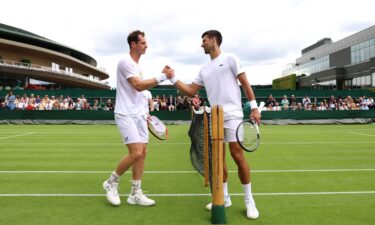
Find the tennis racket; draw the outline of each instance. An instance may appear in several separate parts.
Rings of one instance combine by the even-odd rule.
[[[148,128],[149,130],[157,139],[162,140],[166,140],[168,137],[168,132],[167,128],[164,123],[155,116],[149,116],[147,119]]]
[[[260,142],[260,135],[259,128],[258,124],[254,121],[250,120],[243,120],[238,126],[236,130],[236,135],[237,141],[243,150],[244,150],[248,152],[252,152],[256,150],[259,146]],[[260,114],[264,106],[264,102],[261,102],[258,108],[259,112]]]

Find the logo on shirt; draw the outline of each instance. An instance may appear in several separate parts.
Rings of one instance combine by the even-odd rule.
[[[218,65],[221,67],[224,65],[222,64]]]

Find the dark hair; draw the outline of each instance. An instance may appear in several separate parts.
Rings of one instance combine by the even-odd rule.
[[[218,45],[220,46],[222,42],[222,36],[220,32],[216,30],[209,30],[207,31],[202,34],[202,38],[207,35],[208,38],[213,38],[213,36],[216,40]]]
[[[130,32],[127,38],[127,41],[129,45],[130,47],[132,42],[138,43],[139,39],[138,37],[140,34],[143,38],[145,35],[145,33],[139,30],[134,30],[136,31],[132,31],[131,34]]]

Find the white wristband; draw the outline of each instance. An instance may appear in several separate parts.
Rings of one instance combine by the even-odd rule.
[[[172,84],[174,85],[178,80],[179,79],[175,76],[169,79]]]
[[[258,107],[256,100],[253,100],[249,101],[249,102],[251,109],[259,108]]]
[[[167,76],[163,73],[155,77],[158,83],[160,83],[166,80],[167,78]]]

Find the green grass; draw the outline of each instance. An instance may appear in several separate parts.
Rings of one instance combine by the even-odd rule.
[[[210,224],[210,212],[204,210],[204,206],[211,201],[208,188],[203,186],[203,177],[193,171],[189,157],[190,140],[187,135],[188,125],[168,125],[170,137],[168,141],[163,142],[151,137],[142,185],[144,192],[156,200],[157,205],[153,207],[126,205],[126,196],[130,190],[130,172],[123,175],[120,185],[121,198],[123,202],[120,207],[113,207],[106,201],[101,185],[127,151],[123,145],[116,125],[1,125],[0,130],[0,225],[11,225],[85,225],[148,224],[153,225],[196,224]],[[241,186],[236,171],[236,167],[228,153],[227,158],[229,170],[229,191],[232,195],[233,206],[226,209],[227,224],[244,224],[311,225],[315,224],[344,225],[354,225],[375,224],[375,220],[372,216],[375,208],[375,125],[325,125],[261,126],[261,146],[255,153],[245,153],[253,171],[251,175],[254,196],[260,213],[260,219],[253,221],[246,219]],[[187,194],[191,196],[177,196],[177,194]],[[42,194],[37,196],[30,194]]]

